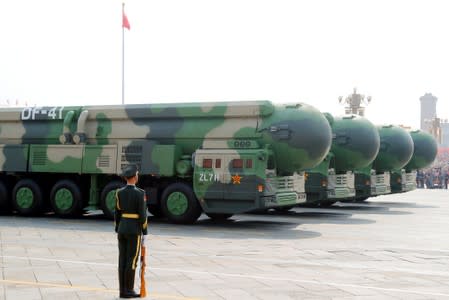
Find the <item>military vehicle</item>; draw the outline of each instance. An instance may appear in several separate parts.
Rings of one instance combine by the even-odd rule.
[[[341,199],[355,197],[354,175],[353,170],[364,167],[373,162],[379,150],[379,134],[377,129],[370,121],[363,117],[356,115],[346,115],[333,118],[330,114],[325,114],[331,126],[333,136],[331,149],[324,160],[317,166],[306,171],[306,186],[307,200],[306,205],[310,205],[329,206]]]
[[[140,185],[146,192],[149,211],[155,215],[163,215],[175,223],[194,223],[203,211],[211,218],[226,218],[236,213],[295,204],[305,201],[303,170],[314,166],[323,160],[331,145],[331,130],[325,116],[308,104],[275,105],[268,101],[234,102],[118,105],[114,106],[0,108],[0,205],[2,212],[10,208],[22,215],[36,215],[49,208],[61,217],[77,215],[85,211],[101,209],[107,217],[112,218],[115,207],[115,191],[124,184],[118,175],[127,164],[135,164],[139,166]]]
[[[416,189],[416,182],[417,170],[429,167],[437,157],[438,147],[436,140],[428,133],[419,130],[415,130],[409,132],[414,144],[414,148],[412,156],[410,160],[403,168],[400,172],[396,171],[392,177],[392,192],[404,192]]]
[[[408,132],[399,126],[391,125],[377,126],[380,138],[380,145],[379,152],[375,160],[367,166],[356,170],[355,187],[356,185],[356,200],[361,201],[366,200],[368,197],[373,196],[391,193],[391,171],[396,170],[401,170],[408,162],[412,156],[414,147],[412,138]]]

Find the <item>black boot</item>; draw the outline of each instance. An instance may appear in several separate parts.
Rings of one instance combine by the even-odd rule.
[[[124,279],[125,275],[125,271],[119,269],[118,273],[119,279],[119,287],[120,295],[119,293],[120,298],[124,298],[125,294],[125,283]]]
[[[140,294],[135,293],[134,290],[134,286],[135,270],[126,270],[125,275],[125,293],[123,298],[140,298]]]

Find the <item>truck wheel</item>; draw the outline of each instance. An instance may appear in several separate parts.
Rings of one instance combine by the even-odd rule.
[[[15,186],[12,194],[13,198],[12,201],[14,209],[17,210],[19,214],[24,215],[34,215],[39,213],[42,211],[43,205],[42,192],[40,187],[34,180],[30,179],[21,179]]]
[[[63,217],[78,215],[82,212],[82,194],[79,187],[71,180],[61,180],[56,183],[52,189],[50,195],[50,199],[51,205],[54,211],[58,216]]]
[[[280,212],[287,212],[291,210],[291,209],[295,207],[293,206],[281,206],[283,207],[278,207],[274,208],[275,211]]]
[[[218,213],[206,213],[206,214],[210,219],[219,221],[223,221],[228,219],[232,217],[233,215],[234,214]]]
[[[151,204],[149,205],[148,206],[148,211],[155,217],[163,217],[164,215],[161,209],[161,205]]]
[[[319,203],[319,207],[324,208],[328,208],[330,207],[338,201],[322,201]]]
[[[166,188],[163,193],[161,199],[161,208],[163,213],[169,220],[171,222],[179,224],[192,224],[198,219],[202,212],[202,210],[197,200],[191,187],[185,184],[181,183],[173,183]]]
[[[100,206],[105,216],[109,219],[114,219],[114,215],[116,203],[116,190],[124,186],[125,185],[123,182],[119,181],[113,181],[109,183],[103,188],[103,189],[101,193],[100,202]]]
[[[6,213],[10,211],[10,205],[9,201],[8,192],[6,185],[3,181],[0,181],[0,213]]]
[[[358,197],[360,198],[356,198],[355,201],[358,202],[362,202],[366,201],[369,197]]]

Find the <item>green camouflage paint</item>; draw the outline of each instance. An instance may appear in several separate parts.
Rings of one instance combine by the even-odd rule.
[[[397,189],[398,178],[400,179],[402,175],[397,176],[393,173],[398,170],[400,171],[407,163],[411,159],[414,147],[413,141],[409,133],[404,129],[399,126],[393,125],[383,125],[377,127],[380,137],[380,147],[378,155],[371,165],[365,168],[356,170],[356,198],[363,199],[369,196],[374,196],[384,194],[388,194],[392,192],[392,184]],[[368,179],[370,183],[370,189],[367,185]]]
[[[405,166],[412,157],[414,146],[413,141],[409,133],[404,129],[398,126],[392,125],[387,125],[378,127],[380,138],[380,146],[379,153],[373,163],[373,168],[378,172],[382,172],[400,169]]]
[[[332,126],[333,138],[331,151],[335,156],[335,170],[337,174],[363,167],[367,165],[373,161],[378,153],[380,140],[379,134],[375,126],[368,120],[366,118],[355,115],[348,115],[350,116],[336,117]]]
[[[429,134],[420,130],[410,131],[410,135],[413,141],[414,146],[414,150],[412,156],[410,160],[404,168],[408,171],[416,170],[428,167],[432,164],[436,157],[438,149],[437,141]]]
[[[308,195],[308,203],[320,205],[324,203],[328,198],[332,199],[347,198],[355,195],[354,186],[354,175],[352,170],[363,167],[370,164],[376,157],[379,150],[380,137],[377,129],[370,121],[363,117],[355,115],[338,116],[334,117],[327,113],[326,116],[332,128],[332,144],[330,152],[326,158],[316,167],[307,171],[306,191]]]
[[[434,138],[429,134],[419,130],[409,132],[414,145],[413,150],[413,154],[407,164],[400,169],[391,170],[391,189],[392,193],[398,193],[410,191],[416,189],[416,172],[418,169],[425,168],[431,165],[435,158],[437,153],[437,144]]]
[[[236,199],[261,195],[249,205],[237,203],[223,209],[223,205],[217,202],[211,212],[233,212],[264,207],[289,204],[300,201],[301,172],[320,163],[331,147],[331,129],[325,117],[316,109],[306,104],[284,105],[274,105],[268,101],[246,102],[190,103],[115,106],[45,107],[0,109],[0,172],[9,172],[15,176],[10,178],[13,184],[19,179],[28,177],[32,181],[45,180],[45,186],[51,188],[52,184],[63,179],[74,180],[89,187],[81,187],[81,192],[88,191],[89,209],[98,208],[100,191],[117,176],[125,165],[132,163],[140,165],[141,183],[145,188],[164,189],[175,181],[180,180],[195,187],[194,155],[198,149],[229,150],[239,157],[249,150],[260,151],[263,155],[251,154],[254,164],[253,172],[238,174],[247,181],[223,187],[222,202],[226,202],[230,195]],[[206,203],[211,192],[207,188],[197,192],[206,213],[213,203]],[[260,165],[268,166],[268,161],[263,164],[256,164],[261,158],[272,159],[273,174],[268,174]],[[64,207],[70,199],[60,195],[62,188],[55,196],[55,206]],[[107,194],[105,206],[111,209],[113,200],[108,200]]]

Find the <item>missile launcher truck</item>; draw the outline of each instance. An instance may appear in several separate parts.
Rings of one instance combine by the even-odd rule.
[[[417,186],[416,181],[417,170],[429,167],[437,157],[438,147],[436,140],[429,134],[420,130],[415,130],[409,132],[414,144],[412,157],[406,165],[400,170],[393,170],[391,177],[391,185],[392,193],[396,193],[405,192],[416,189]]]
[[[356,170],[356,177],[355,181],[356,189],[356,196],[355,200],[360,201],[366,200],[368,197],[373,196],[391,193],[391,172],[394,170],[401,170],[411,158],[413,153],[413,141],[409,133],[404,129],[399,126],[391,125],[377,126],[380,138],[380,145],[379,152],[375,160],[367,166]]]
[[[0,108],[0,211],[14,210],[22,215],[35,215],[50,210],[62,217],[76,215],[88,211],[101,209],[107,217],[112,218],[115,208],[115,191],[124,184],[119,175],[127,164],[136,164],[139,169],[139,185],[146,193],[148,210],[153,214],[165,216],[172,223],[194,223],[204,211],[210,218],[227,218],[233,214],[301,203],[305,201],[303,170],[313,167],[324,159],[331,146],[331,130],[325,116],[308,104],[276,105],[269,101],[240,102],[152,104],[97,106]]]
[[[307,200],[306,205],[319,206],[329,206],[341,199],[355,197],[354,175],[353,170],[367,166],[375,159],[379,149],[379,134],[377,129],[370,121],[363,117],[356,115],[347,115],[333,118],[330,114],[325,114],[331,126],[333,136],[331,149],[324,160],[317,166],[306,171],[306,186]]]

